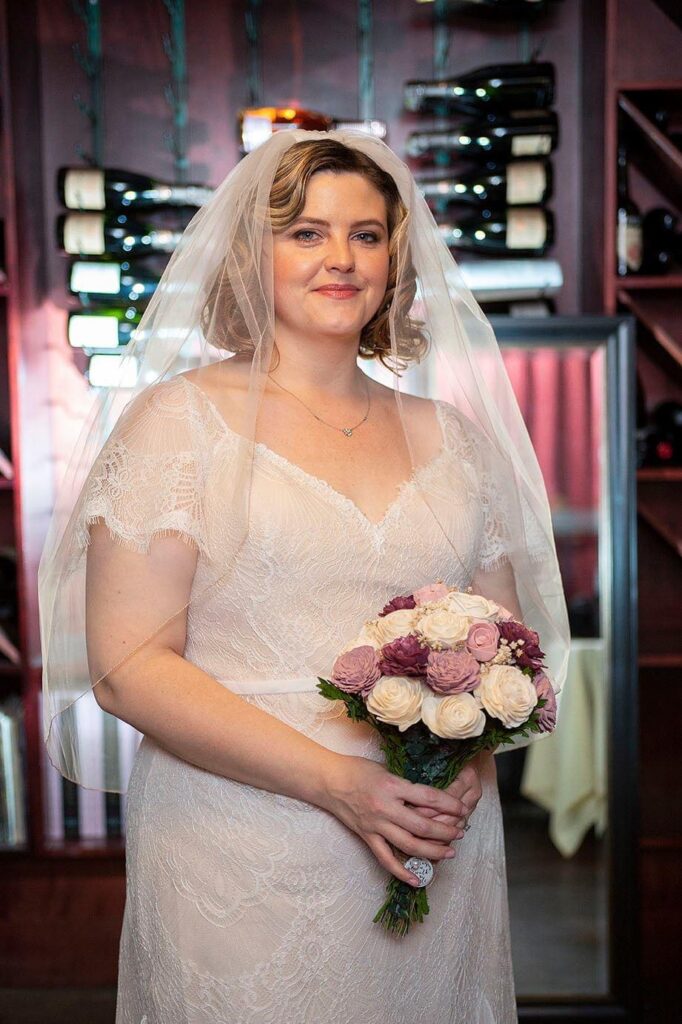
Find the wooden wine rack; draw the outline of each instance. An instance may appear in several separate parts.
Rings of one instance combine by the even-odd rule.
[[[675,955],[681,936],[676,908],[682,895],[682,826],[671,810],[682,780],[679,759],[661,723],[677,720],[682,710],[682,691],[679,686],[682,655],[679,603],[682,580],[682,467],[638,469],[639,746],[640,750],[639,836],[641,961],[643,985],[643,1021],[674,1019]],[[654,106],[662,107],[682,119],[682,79],[662,76],[679,65],[682,48],[682,21],[679,4],[665,0],[607,0],[604,161],[605,176],[603,293],[605,313],[630,312],[637,321],[637,366],[650,407],[667,399],[682,401],[682,266],[673,267],[663,276],[616,275],[616,163],[618,122],[625,126],[629,137],[630,193],[644,214],[652,206],[665,206],[682,214],[682,150],[658,128],[651,115]]]

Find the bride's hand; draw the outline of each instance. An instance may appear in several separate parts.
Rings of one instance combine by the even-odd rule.
[[[482,793],[479,764],[474,762],[469,762],[460,772],[456,778],[444,791],[460,799],[465,809],[463,816],[459,817],[441,813],[436,809],[424,806],[416,806],[415,810],[422,815],[434,821],[440,821],[446,824],[458,826],[463,829],[477,805]]]
[[[381,865],[402,881],[414,884],[411,874],[403,865],[409,855],[437,861],[451,855],[450,843],[463,834],[461,829],[452,823],[466,815],[467,807],[454,792],[411,782],[390,773],[383,764],[364,757],[343,755],[343,760],[326,781],[324,806],[365,841]],[[430,820],[418,811],[417,807],[428,808],[436,816]],[[393,848],[404,854],[403,859],[396,855]],[[436,820],[442,814],[447,820]]]

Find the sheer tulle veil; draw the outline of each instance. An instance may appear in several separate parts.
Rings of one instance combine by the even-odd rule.
[[[39,568],[39,599],[43,668],[43,733],[50,760],[64,776],[90,788],[126,792],[127,774],[101,745],[102,725],[110,717],[95,700],[95,689],[106,677],[144,657],[179,617],[197,615],[216,588],[229,585],[231,567],[248,534],[257,419],[275,343],[272,238],[279,225],[270,197],[279,166],[293,146],[315,146],[331,159],[340,144],[367,157],[393,180],[404,209],[399,221],[391,226],[391,270],[386,299],[363,332],[358,359],[359,368],[393,390],[407,450],[417,469],[417,426],[405,394],[449,402],[466,421],[472,442],[474,473],[487,477],[488,514],[497,517],[505,541],[498,565],[478,572],[471,550],[459,550],[448,510],[462,498],[457,493],[421,494],[452,549],[452,565],[443,564],[442,577],[448,583],[454,566],[464,566],[477,591],[494,600],[503,579],[513,578],[526,625],[538,631],[555,691],[560,695],[566,674],[570,634],[545,485],[491,326],[469,290],[407,166],[382,141],[355,130],[315,132],[279,131],[237,164],[187,226],[120,364],[120,380],[128,385],[99,391],[60,486]],[[247,388],[230,422],[242,439],[237,457],[207,491],[204,471],[206,438],[191,415],[164,419],[160,412],[174,400],[170,380],[191,369],[193,383],[216,391],[222,371],[236,353],[248,361]],[[105,575],[106,586],[116,587],[122,575],[137,586],[126,620],[111,622],[106,644],[98,644],[96,657],[88,630],[88,580],[95,571]],[[163,563],[177,559],[184,543],[197,548],[201,567],[189,593],[168,585]],[[110,551],[93,558],[90,525],[99,518],[107,522]],[[222,527],[197,534],[195,523],[203,519]],[[174,480],[173,516],[168,501],[168,479]],[[117,517],[132,494],[134,507]],[[359,624],[375,610],[359,610]],[[108,482],[108,505],[102,500],[104,482]],[[130,530],[131,515],[144,529]],[[209,515],[206,502],[220,502]]]

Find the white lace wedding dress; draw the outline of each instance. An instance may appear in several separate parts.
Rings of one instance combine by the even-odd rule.
[[[503,832],[494,761],[483,775],[483,794],[452,860],[439,862],[429,891],[430,915],[401,939],[371,921],[383,901],[388,876],[364,842],[333,815],[313,805],[210,773],[179,759],[145,735],[136,756],[128,793],[126,906],[120,948],[116,1024],[511,1024],[517,1020],[511,958]],[[377,738],[368,725],[347,720],[342,704],[325,700],[314,689],[317,675],[327,676],[336,653],[392,597],[438,578],[462,587],[471,584],[419,495],[417,481],[456,519],[457,535],[471,558],[467,571],[495,564],[502,555],[501,525],[488,516],[467,422],[449,403],[436,403],[444,440],[440,452],[403,486],[379,523],[372,523],[351,500],[259,442],[254,467],[251,532],[228,583],[188,617],[186,658],[241,694],[247,700],[333,750],[383,761]],[[198,587],[226,526],[220,505],[220,481],[240,441],[202,390],[182,374],[154,388],[147,415],[204,435],[205,464],[199,468],[179,451],[164,477],[167,493],[148,497],[154,516],[145,511],[145,455],[106,447],[82,506],[83,527],[101,515],[124,542],[145,551],[154,530],[178,529],[200,547],[194,586]],[[299,691],[272,693],[281,679],[299,679]]]

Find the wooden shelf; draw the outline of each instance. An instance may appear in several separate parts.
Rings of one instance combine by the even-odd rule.
[[[620,93],[618,100],[618,107],[627,117],[637,143],[631,147],[632,160],[662,193],[668,196],[678,207],[682,202],[682,153],[675,143],[660,130],[630,96]],[[676,96],[679,90],[666,88],[661,90],[663,101]],[[650,91],[647,96],[648,100],[654,93]]]
[[[679,3],[679,0],[654,0],[655,3],[678,28],[682,28],[682,8]]]
[[[682,273],[671,273],[671,274],[656,276],[639,276],[635,275],[620,277],[622,276],[614,276],[615,285],[617,289],[639,290],[646,289],[664,290],[665,289],[678,289],[682,288]]]
[[[657,850],[655,849],[668,850],[682,850],[682,836],[641,836],[639,842],[640,849]]]
[[[682,318],[680,314],[680,298],[675,292],[658,292],[640,293],[635,296],[624,290],[618,290],[618,300],[643,322],[655,339],[678,364],[682,367]],[[682,276],[680,282],[682,287]]]
[[[653,653],[649,654],[645,653],[641,653],[638,658],[638,665],[642,668],[677,668],[682,667],[682,652],[669,654]]]
[[[628,96],[622,94],[619,98],[619,107],[629,118],[639,132],[641,141],[654,150],[656,158],[662,162],[670,173],[682,181],[682,153],[677,147],[648,117]]]
[[[667,481],[678,482],[682,482],[682,467],[643,467],[637,470],[637,480],[644,482],[663,482]]]
[[[65,840],[60,842],[54,841],[45,843],[38,856],[48,858],[91,859],[113,857],[117,858],[123,855],[125,851],[125,838],[112,838],[108,839],[91,840],[83,839],[69,841]]]

